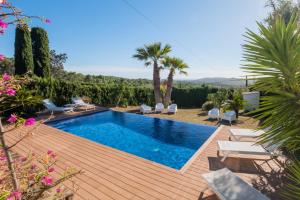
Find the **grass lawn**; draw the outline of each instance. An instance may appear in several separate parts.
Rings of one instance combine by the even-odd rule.
[[[162,118],[172,119],[180,121],[210,125],[218,125],[218,121],[216,120],[208,120],[207,114],[208,113],[203,111],[199,108],[195,109],[178,109],[178,111],[175,115],[173,114],[167,114],[166,111],[164,113],[160,113],[146,114],[145,115]],[[242,115],[240,115],[238,120],[237,122],[233,122],[232,126],[236,126],[242,128],[257,128],[258,124],[258,121],[248,116]],[[139,113],[139,106],[128,106],[127,108],[119,107],[113,107],[112,109],[116,111],[128,112],[133,113]],[[229,125],[228,122],[223,121],[222,124],[227,125]]]

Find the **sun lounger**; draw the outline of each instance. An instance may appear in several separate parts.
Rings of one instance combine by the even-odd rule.
[[[237,154],[264,155],[268,155],[272,157],[274,156],[278,156],[279,154],[278,149],[280,145],[278,144],[268,145],[270,144],[261,145],[257,144],[254,142],[248,142],[228,141],[217,141],[218,147],[218,155],[220,151],[223,155],[222,162],[225,161],[226,158],[232,154]]]
[[[211,119],[219,119],[220,117],[220,110],[218,108],[214,108],[208,111],[208,118]]]
[[[168,106],[168,113],[173,113],[174,115],[177,111],[177,104],[172,104]]]
[[[210,187],[218,197],[222,200],[268,200],[270,199],[251,186],[239,177],[226,168],[224,168],[219,170],[211,172],[204,174],[202,174],[203,179],[205,180],[208,186],[203,192]]]
[[[230,138],[235,140],[236,141],[240,141],[241,138],[256,138],[260,136],[265,133],[265,130],[261,130],[245,129],[229,129],[230,137]]]
[[[87,110],[90,109],[94,109],[97,107],[93,104],[86,103],[79,97],[74,97],[73,99],[72,97],[72,102],[73,102],[75,107],[83,107]]]
[[[53,112],[72,112],[74,107],[57,107],[51,100],[47,99],[45,99],[44,101],[43,99],[43,104],[47,109],[48,111]]]
[[[155,107],[155,112],[163,112],[164,108],[164,105],[161,103],[157,103]]]
[[[152,111],[151,107],[144,104],[142,104],[140,108],[140,111],[142,114],[151,113]]]

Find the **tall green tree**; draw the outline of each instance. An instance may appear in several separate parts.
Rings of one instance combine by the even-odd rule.
[[[35,27],[31,29],[31,34],[32,46],[34,65],[34,72],[37,76],[42,77],[50,77],[50,55],[49,44],[48,35],[46,31],[42,28],[38,27]]]
[[[153,85],[154,89],[155,101],[157,103],[161,103],[162,101],[162,97],[160,89],[160,81],[161,83],[160,76],[160,72],[162,68],[159,65],[160,61],[166,57],[171,50],[171,46],[167,44],[168,45],[162,46],[162,44],[160,43],[155,43],[147,45],[141,48],[138,48],[136,53],[132,56],[137,59],[145,62],[145,66],[148,66],[153,65]]]
[[[15,56],[14,54],[15,60],[15,74],[18,75],[22,75],[28,72],[32,72],[34,67],[33,59],[32,50],[31,36],[29,28],[27,25],[19,25],[16,27],[15,40]]]
[[[270,25],[274,23],[276,18],[279,17],[281,17],[284,21],[287,24],[290,20],[293,14],[293,13],[297,13],[297,21],[299,24],[300,5],[300,3],[292,0],[268,0],[266,6],[270,8],[271,8],[271,12],[268,16],[265,21]]]
[[[166,57],[163,61],[162,59],[162,63],[164,67],[164,68],[169,69],[169,74],[168,74],[166,91],[164,99],[164,102],[165,106],[169,105],[169,104],[171,101],[171,95],[173,86],[173,82],[174,76],[177,70],[181,74],[187,75],[187,72],[184,70],[188,68],[188,66],[182,59],[174,57]]]
[[[258,119],[262,119],[262,128],[270,128],[260,139],[260,143],[268,142],[286,147],[289,152],[294,153],[300,149],[300,30],[298,25],[297,16],[293,15],[287,25],[283,18],[277,17],[271,25],[267,27],[258,22],[259,33],[257,33],[247,30],[246,34],[247,42],[244,46],[244,58],[246,63],[244,69],[249,73],[257,77],[257,80],[253,86],[255,90],[261,91],[267,95],[261,98],[260,108],[256,112]],[[299,199],[300,193],[300,167],[298,162],[294,162],[297,167],[293,168],[291,176],[293,184],[289,186],[290,189],[289,194],[289,199]]]

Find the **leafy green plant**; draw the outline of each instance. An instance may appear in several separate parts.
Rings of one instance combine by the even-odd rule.
[[[258,79],[252,87],[256,90],[263,92],[268,95],[261,98],[260,108],[255,112],[257,119],[263,119],[261,128],[265,128],[270,127],[269,131],[262,135],[259,142],[263,143],[268,142],[275,144],[280,144],[292,153],[300,149],[300,50],[300,31],[296,15],[293,15],[287,24],[282,18],[277,17],[271,25],[266,27],[262,23],[258,23],[259,33],[247,30],[246,34],[247,42],[244,46],[244,58],[246,63],[244,69],[250,74],[255,76]],[[295,161],[295,166],[291,172],[290,179],[291,177],[295,185],[300,185],[299,168],[299,162]],[[291,186],[292,190],[289,197],[291,199],[299,199],[299,187],[295,188]]]
[[[219,90],[215,93],[211,94],[208,95],[208,100],[212,101],[215,106],[220,109],[225,102],[228,98],[228,91],[225,89],[221,89]]]
[[[206,101],[202,106],[202,110],[204,111],[208,111],[214,108],[215,105],[214,104],[212,101]]]
[[[232,99],[226,100],[224,105],[224,109],[227,110],[231,110],[235,111],[237,119],[239,116],[239,112],[242,108],[243,110],[243,108],[245,104],[245,100],[244,102],[242,94],[240,90],[235,90],[232,95]]]

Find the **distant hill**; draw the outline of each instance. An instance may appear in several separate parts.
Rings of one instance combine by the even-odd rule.
[[[246,82],[244,79],[234,78],[214,77],[210,77],[212,78],[203,78],[195,80],[177,81],[180,82],[184,82],[199,85],[199,84],[203,84],[215,86],[224,87],[244,87],[246,83]],[[252,81],[247,82],[250,84],[251,84],[254,82]]]

